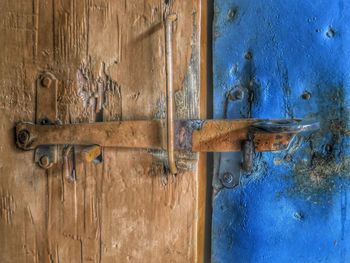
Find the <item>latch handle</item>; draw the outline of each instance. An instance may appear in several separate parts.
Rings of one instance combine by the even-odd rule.
[[[171,174],[176,174],[177,172],[174,149],[175,147],[175,124],[174,120],[175,104],[174,100],[173,79],[173,69],[172,46],[172,35],[173,23],[177,18],[176,14],[169,14],[166,18],[166,38],[165,42],[166,56],[166,83],[167,105],[167,148],[168,162],[169,170]]]

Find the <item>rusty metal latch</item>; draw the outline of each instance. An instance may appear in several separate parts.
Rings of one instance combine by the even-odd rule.
[[[242,169],[249,171],[253,165],[253,152],[258,151],[278,151],[286,149],[294,137],[301,132],[311,132],[319,129],[319,122],[308,122],[298,119],[269,120],[253,119],[227,120],[174,120],[174,103],[172,53],[172,24],[176,19],[176,15],[168,15],[166,19],[166,60],[167,120],[122,121],[98,123],[62,124],[57,120],[57,79],[52,73],[44,72],[40,74],[37,80],[36,117],[36,123],[21,122],[16,125],[16,143],[19,148],[25,150],[35,150],[35,161],[43,168],[47,169],[59,162],[58,153],[58,147],[63,145],[63,163],[68,170],[68,156],[76,151],[74,146],[84,146],[81,150],[85,161],[102,160],[102,147],[132,148],[161,150],[168,151],[168,166],[171,173],[175,174],[177,170],[175,159],[175,151],[210,152],[235,152],[242,151]]]
[[[320,128],[318,122],[307,122],[300,120],[274,120],[243,119],[239,120],[175,120],[174,149],[195,152],[234,152],[243,151],[243,168],[249,171],[252,167],[252,156],[255,151],[280,151],[286,149],[295,135],[301,132],[311,132]],[[124,121],[84,124],[69,124],[61,125],[57,124],[45,125],[26,123],[19,123],[16,127],[16,142],[18,147],[24,150],[30,150],[47,145],[75,145],[86,146],[97,145],[102,147],[132,148],[162,150],[167,150],[166,124],[161,120],[151,120],[149,121]]]

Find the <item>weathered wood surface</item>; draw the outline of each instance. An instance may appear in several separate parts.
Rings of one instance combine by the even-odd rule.
[[[41,0],[2,0],[0,4],[0,185],[0,259],[1,263],[14,262],[193,262],[197,259],[197,222],[202,215],[198,215],[197,156],[192,156],[180,162],[180,166],[191,167],[190,171],[181,173],[176,177],[164,175],[162,162],[155,156],[143,151],[130,151],[111,149],[105,151],[105,161],[101,164],[77,163],[76,181],[65,177],[61,167],[50,170],[47,174],[33,164],[33,153],[20,151],[14,147],[13,128],[17,121],[35,121],[35,82],[39,72],[48,71],[54,74],[59,81],[58,99],[59,103],[59,119],[64,123],[89,122],[108,120],[154,119],[164,117],[165,108],[164,41],[163,13],[169,1],[172,10],[179,15],[174,30],[174,64],[177,111],[177,118],[199,118],[199,66],[198,62],[199,50],[200,6],[199,0],[188,1],[132,0]]]

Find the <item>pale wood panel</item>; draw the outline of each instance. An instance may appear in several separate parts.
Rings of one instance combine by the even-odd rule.
[[[101,165],[77,163],[76,181],[65,177],[60,166],[46,173],[33,165],[33,152],[21,152],[14,147],[13,131],[14,123],[20,120],[34,121],[35,111],[35,80],[39,72],[47,69],[59,78],[59,116],[64,123],[102,120],[131,119],[149,119],[163,117],[165,109],[164,40],[163,13],[166,7],[163,0],[126,0],[122,1],[102,0],[23,0],[19,1],[5,0],[0,2],[0,122],[0,237],[0,262],[194,262],[196,258],[197,238],[197,187],[197,155],[181,155],[180,168],[189,170],[174,177],[165,175],[162,162],[153,154],[144,152],[109,150],[105,152],[105,160]],[[179,14],[174,31],[175,84],[178,118],[199,118],[199,35],[200,7],[199,0],[187,1],[171,1],[171,9]],[[96,115],[93,108],[96,101],[83,99],[92,91],[97,91],[100,86],[105,96],[104,109]]]

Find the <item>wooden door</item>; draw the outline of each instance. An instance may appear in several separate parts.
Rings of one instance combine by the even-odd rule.
[[[200,0],[187,1],[131,0],[44,0],[20,1],[4,0],[0,2],[0,135],[0,259],[1,263],[14,262],[193,262],[200,260],[203,250],[203,201],[205,180],[200,180],[198,170],[202,170],[198,155],[186,153],[177,156],[179,171],[177,177],[164,173],[164,159],[161,153],[134,150],[104,149],[104,159],[101,165],[76,161],[76,178],[65,178],[61,164],[46,171],[34,164],[32,151],[24,152],[15,147],[13,126],[19,121],[35,121],[35,84],[40,72],[51,72],[58,80],[58,119],[63,123],[90,122],[120,120],[161,119],[165,117],[165,72],[164,27],[163,20],[166,10],[177,13],[178,18],[174,28],[174,86],[176,90],[176,115],[178,119],[203,118],[205,93],[201,94],[200,57],[203,53],[200,43],[206,44],[201,34],[201,18],[205,11],[201,6]],[[98,109],[98,99],[102,100],[102,108]],[[101,88],[102,93],[96,95],[97,86]]]

